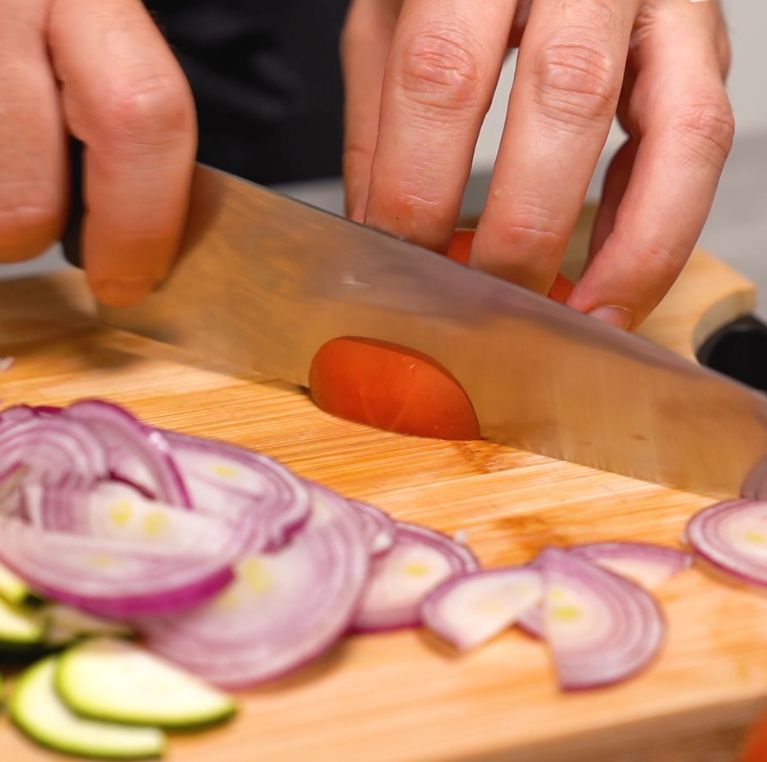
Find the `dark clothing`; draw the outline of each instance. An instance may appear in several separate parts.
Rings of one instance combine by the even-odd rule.
[[[271,184],[339,175],[341,170],[342,120],[342,88],[337,44],[349,0],[147,0],[147,5],[184,68],[195,95],[200,131],[199,161],[264,184]]]

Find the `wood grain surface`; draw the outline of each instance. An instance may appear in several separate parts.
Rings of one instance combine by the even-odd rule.
[[[199,735],[173,739],[167,759],[188,762],[302,761],[307,760],[406,762],[441,760],[675,762],[724,762],[732,759],[743,729],[767,698],[767,600],[752,591],[724,585],[693,568],[658,591],[669,623],[669,636],[660,658],[641,677],[620,686],[578,695],[558,694],[545,648],[515,630],[468,656],[457,657],[419,631],[349,638],[319,662],[294,675],[241,696],[242,712],[231,725]],[[315,409],[302,391],[279,382],[258,384],[169,361],[145,341],[102,328],[90,318],[90,302],[78,273],[0,283],[0,356],[14,355],[15,366],[0,377],[2,403],[60,404],[92,396],[111,398],[157,425],[230,441],[273,455],[300,473],[354,497],[372,501],[396,516],[450,532],[461,529],[485,565],[525,561],[544,545],[622,538],[677,544],[687,517],[708,503],[706,499],[488,443],[451,443],[396,436],[333,418]],[[689,357],[708,331],[753,307],[755,293],[750,283],[713,258],[698,251],[668,298],[646,324],[644,335]],[[24,740],[0,717],[0,761],[41,762],[52,757]]]

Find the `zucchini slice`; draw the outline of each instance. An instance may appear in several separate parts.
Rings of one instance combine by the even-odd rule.
[[[60,699],[55,690],[54,678],[56,673],[58,657],[48,657],[32,666],[20,676],[11,697],[9,708],[10,717],[21,730],[37,743],[64,753],[103,759],[141,759],[156,758],[162,755],[165,743],[164,735],[157,728],[145,727],[128,727],[110,723],[97,722],[79,717],[71,712]]]
[[[235,713],[235,705],[231,697],[212,687],[198,678],[128,642],[103,638],[82,642],[62,655],[56,675],[56,687],[64,702],[79,714],[94,719],[128,724],[150,725],[168,729],[191,730],[227,720]]]
[[[4,599],[11,604],[19,604],[23,602],[31,595],[31,591],[24,581],[13,572],[3,565],[0,565],[0,598]]]
[[[29,611],[15,606],[0,598],[0,651],[9,648],[13,649],[42,644],[45,636],[46,623],[43,617],[36,611]]]
[[[67,645],[87,636],[101,636],[130,637],[133,633],[129,626],[124,623],[101,618],[65,605],[51,605],[42,610],[48,621],[48,627],[45,639],[46,644],[53,647],[59,647]]]

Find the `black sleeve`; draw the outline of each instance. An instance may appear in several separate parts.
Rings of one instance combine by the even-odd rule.
[[[338,54],[338,42],[348,0],[185,0],[148,0],[147,5],[183,66],[194,92],[200,128],[199,160],[263,184],[271,184],[339,175],[341,170],[342,120],[342,90]]]

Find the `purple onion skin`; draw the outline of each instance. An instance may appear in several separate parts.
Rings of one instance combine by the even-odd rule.
[[[176,592],[170,591],[156,594],[148,593],[139,597],[129,596],[111,599],[96,599],[45,585],[38,585],[32,580],[26,580],[32,588],[46,598],[81,609],[95,615],[113,619],[131,619],[180,613],[200,605],[225,589],[234,580],[231,569],[223,569]],[[16,571],[23,580],[25,576]]]

